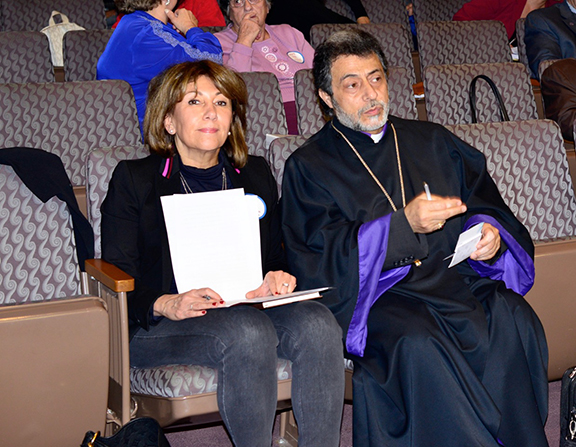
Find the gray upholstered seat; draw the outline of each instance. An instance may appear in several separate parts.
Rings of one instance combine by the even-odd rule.
[[[415,19],[418,21],[451,21],[454,15],[463,5],[470,0],[413,0],[413,6]]]
[[[54,72],[52,64],[49,43],[47,36],[39,31],[16,31],[12,32],[0,32],[0,83],[54,82]]]
[[[411,84],[416,84],[415,70],[411,53],[412,47],[412,39],[406,23],[402,24],[398,23],[372,23],[367,25],[345,24],[318,24],[311,27],[310,34],[311,45],[315,48],[329,36],[335,32],[342,29],[351,28],[361,29],[371,34],[378,40],[384,51],[388,67],[402,67],[406,68]]]
[[[471,110],[469,100],[469,86],[473,78],[479,74],[485,74],[494,81],[501,94],[508,113],[511,120],[519,120],[534,119],[538,118],[535,100],[527,69],[523,64],[515,63],[491,63],[483,64],[443,65],[428,66],[423,73],[426,107],[428,120],[442,124],[471,123]],[[496,100],[486,81],[480,80],[476,83],[478,118],[478,122],[500,121]]]
[[[86,30],[70,31],[65,34],[63,40],[63,54],[65,78],[66,81],[83,81],[96,80],[97,69],[97,63],[107,44],[114,30],[102,29]]]
[[[400,0],[389,0],[385,1],[379,0],[363,0],[362,2],[370,19],[371,23],[393,23],[408,24],[408,17],[404,1]]]
[[[246,84],[248,95],[247,121],[246,142],[248,146],[249,154],[263,156],[267,159],[267,154],[266,135],[284,135],[288,133],[284,108],[277,77],[273,74],[268,72],[246,72],[241,74]]]
[[[84,164],[89,150],[96,147],[116,145],[132,145],[139,144],[141,139],[133,94],[129,85],[123,81],[113,80],[111,81],[95,81],[54,83],[4,84],[0,85],[3,113],[0,123],[0,148],[21,146],[40,148],[58,155],[62,160],[73,185],[83,187],[85,180]]]
[[[298,71],[295,76],[295,95],[298,120],[298,126],[300,134],[312,134],[320,130],[325,123],[315,90],[313,81],[313,77],[311,69],[307,69]],[[402,67],[390,67],[388,71],[388,88],[390,108],[390,114],[408,119],[417,119],[417,113],[412,86],[409,75],[406,69]]]
[[[310,135],[299,135],[295,136],[287,136],[275,139],[270,145],[269,164],[278,187],[279,195],[281,195],[281,190],[284,168],[285,163],[289,156],[308,139]]]
[[[422,72],[427,66],[445,64],[462,64],[508,62],[512,62],[511,53],[505,28],[503,23],[498,21],[469,21],[465,22],[455,21],[424,22],[420,21],[417,25],[417,29],[419,49],[419,54]]]
[[[70,22],[74,22],[86,29],[106,29],[104,3],[100,0],[14,0],[6,1],[4,0],[0,2],[0,31],[38,31],[47,26],[52,11],[57,11],[67,16]]]
[[[529,69],[529,64],[526,49],[526,45],[524,40],[525,32],[525,18],[521,18],[517,20],[515,27],[518,52],[519,62],[523,63]]]
[[[349,5],[342,0],[325,0],[325,6],[335,12],[353,21],[357,20]]]
[[[77,445],[88,429],[103,430],[105,426],[108,383],[108,316],[103,302],[94,296],[80,295],[86,293],[79,268],[70,215],[66,203],[55,197],[43,202],[22,182],[11,166],[0,165],[0,291],[0,336],[3,341],[0,347],[0,378],[2,386],[0,429],[3,446],[43,445]],[[37,175],[42,175],[42,165]]]
[[[564,371],[573,364],[576,353],[576,340],[565,335],[576,331],[576,323],[573,317],[576,312],[576,303],[574,299],[573,266],[576,259],[576,202],[561,133],[557,124],[549,120],[530,120],[513,122],[469,124],[447,127],[458,136],[478,149],[486,155],[488,171],[494,180],[504,200],[517,217],[527,228],[536,244],[536,278],[534,288],[525,296],[543,322],[550,350],[549,379],[554,380],[561,378]]]

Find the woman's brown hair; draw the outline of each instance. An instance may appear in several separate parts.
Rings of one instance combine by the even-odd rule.
[[[208,60],[193,62],[185,62],[172,66],[150,81],[144,123],[144,138],[151,151],[167,158],[173,156],[176,152],[174,137],[165,130],[164,121],[166,117],[174,112],[175,106],[183,99],[189,83],[195,83],[199,77],[204,76],[210,79],[221,93],[232,102],[232,122],[230,130],[230,134],[222,147],[237,169],[243,167],[247,160],[248,150],[245,140],[246,118],[247,92],[243,79],[235,72],[223,66]]]

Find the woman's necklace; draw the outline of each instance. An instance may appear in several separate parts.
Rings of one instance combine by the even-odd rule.
[[[181,183],[183,187],[186,194],[191,194],[194,192],[193,191],[184,177],[181,171],[180,170],[180,175]],[[227,188],[227,181],[226,172],[225,168],[222,168],[222,190],[226,190]]]
[[[332,121],[332,126],[343,138],[354,152],[365,168],[380,188],[388,200],[391,206],[395,212],[398,211],[390,196],[386,190],[357,150],[342,132],[334,126]],[[393,124],[390,122],[391,127],[393,131],[395,144],[397,163],[400,180],[401,191],[402,199],[402,207],[406,207],[405,193],[402,170],[399,152],[399,148],[397,139],[397,135]]]

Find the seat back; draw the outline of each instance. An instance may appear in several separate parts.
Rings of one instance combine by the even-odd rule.
[[[494,123],[465,124],[446,127],[451,131],[486,155],[488,171],[494,180],[504,200],[520,221],[526,226],[533,240],[545,240],[576,235],[576,203],[562,137],[557,124],[549,120],[531,120],[525,121]]]
[[[0,84],[0,99],[3,109],[3,118],[0,122],[0,147],[35,147],[54,153],[60,157],[74,186],[83,186],[85,182],[85,161],[89,150],[96,147],[119,145],[140,145],[141,138],[132,89],[126,82],[117,80],[97,81],[32,84]]]
[[[389,0],[385,1],[379,0],[363,0],[362,2],[372,23],[395,23],[406,24],[408,21],[408,17],[404,2],[401,0]]]
[[[81,294],[78,261],[70,220],[70,214],[65,203],[55,197],[44,203],[27,188],[10,166],[0,164],[0,229],[0,243],[3,253],[0,269],[0,304],[32,302]]]
[[[348,18],[353,21],[357,20],[355,16],[349,5],[343,0],[326,0],[324,4],[329,9],[343,16]]]
[[[471,123],[471,110],[469,100],[469,87],[472,80],[476,75],[484,74],[493,80],[500,92],[505,106],[511,120],[525,120],[538,118],[536,104],[527,69],[524,65],[516,63],[495,63],[493,64],[473,64],[429,66],[424,70],[423,75],[427,116],[429,121],[446,124]],[[499,109],[494,95],[486,81],[479,79],[476,85],[477,122],[500,121]]]
[[[523,63],[529,69],[529,63],[526,50],[526,45],[524,40],[525,32],[525,18],[519,18],[516,23],[515,27],[516,31],[516,37],[518,52],[519,62]]]
[[[119,161],[124,160],[143,158],[149,155],[149,150],[144,145],[137,145],[133,146],[122,146],[99,148],[90,151],[87,157],[86,164],[86,179],[88,219],[90,222],[94,231],[95,243],[95,258],[101,258],[101,215],[100,208],[106,196],[110,179],[115,168]]]
[[[65,78],[66,81],[83,81],[96,80],[97,70],[97,63],[107,44],[112,34],[113,30],[103,29],[97,29],[93,30],[84,30],[70,31],[65,34],[63,40],[63,54]]]
[[[268,159],[267,153],[268,149],[266,143],[266,135],[284,135],[288,133],[284,108],[281,94],[277,78],[274,74],[267,72],[246,72],[241,74],[246,84],[248,92],[247,123],[246,138],[249,154],[263,156]]]
[[[377,39],[384,51],[388,67],[403,67],[407,70],[411,84],[416,84],[415,70],[411,53],[412,47],[412,41],[410,33],[406,24],[394,23],[372,23],[367,25],[345,24],[318,24],[311,27],[310,34],[311,45],[315,48],[327,38],[335,32],[347,28],[356,28],[361,29],[371,34]]]
[[[503,23],[498,21],[457,21],[451,22],[446,21],[442,22],[417,22],[417,29],[420,61],[422,70],[431,65],[450,64],[462,64],[508,62],[512,62],[511,53],[505,28]]]
[[[309,134],[313,134],[320,130],[326,122],[321,109],[315,90],[312,71],[311,69],[304,69],[297,72],[294,79],[295,87],[295,96],[298,119],[298,127],[300,135]],[[390,110],[390,114],[407,119],[417,119],[418,116],[411,82],[407,70],[402,67],[390,67],[388,71],[388,87]]]
[[[12,32],[0,32],[0,83],[54,82],[54,72],[52,64],[49,43],[47,36],[39,31],[16,31]]]
[[[414,14],[416,21],[451,21],[455,13],[466,3],[471,0],[413,0],[413,4]]]
[[[281,188],[285,163],[289,156],[308,139],[310,135],[290,135],[275,139],[270,146],[270,153],[269,164],[270,166],[278,187],[279,197],[281,194]]]
[[[9,0],[11,1],[0,1],[0,14],[3,18],[4,26],[3,31],[38,31],[47,26],[52,11],[57,11],[67,16],[70,22],[76,23],[86,29],[106,29],[104,3],[100,0]]]

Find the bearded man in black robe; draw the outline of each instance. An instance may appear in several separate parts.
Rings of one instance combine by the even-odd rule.
[[[285,166],[282,200],[284,238],[290,266],[303,288],[334,286],[321,300],[332,310],[344,330],[346,355],[354,361],[354,445],[359,447],[418,446],[435,447],[548,446],[543,426],[547,416],[547,348],[542,325],[522,296],[531,288],[534,278],[533,245],[527,231],[506,206],[487,171],[484,156],[439,125],[388,116],[388,96],[384,54],[375,39],[361,30],[338,32],[317,48],[313,67],[316,87],[324,107],[335,117],[291,156]],[[482,238],[468,259],[449,269],[449,256],[453,253],[460,233],[480,222]],[[428,184],[432,194],[424,194],[424,182]]]

